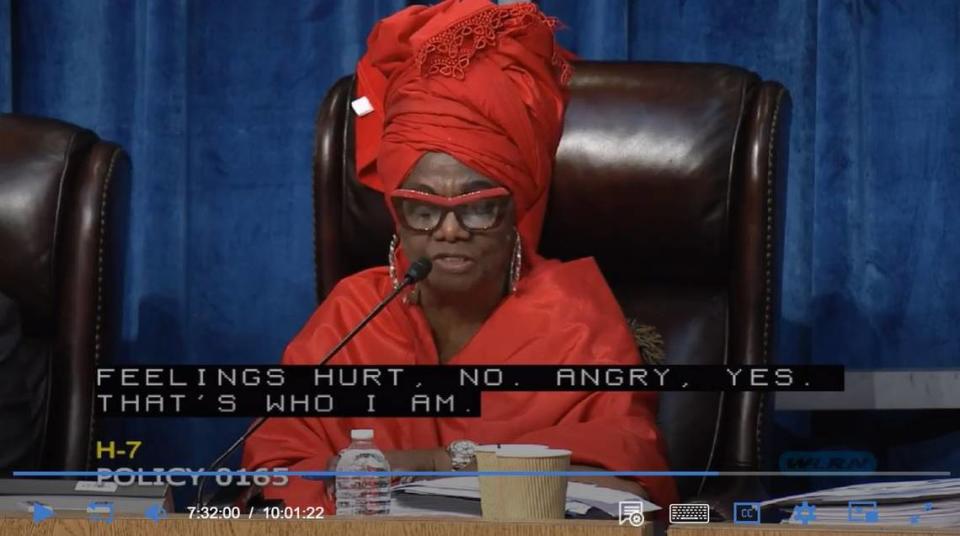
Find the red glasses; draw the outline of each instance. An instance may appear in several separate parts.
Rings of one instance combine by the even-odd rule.
[[[400,189],[389,194],[390,204],[396,220],[409,229],[419,232],[432,232],[439,226],[449,212],[453,212],[460,226],[469,231],[486,231],[499,225],[508,209],[510,200],[510,191],[501,187],[496,187],[451,197],[446,197],[413,190]]]

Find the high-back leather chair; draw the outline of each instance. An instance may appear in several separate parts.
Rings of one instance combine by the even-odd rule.
[[[98,365],[110,362],[119,328],[124,236],[129,208],[129,158],[118,145],[100,140],[94,132],[57,120],[0,113],[0,290],[19,304],[23,336],[42,347],[50,357],[49,388],[41,469],[83,470],[91,466],[96,424],[94,417],[94,369]]]
[[[782,206],[777,200],[783,186],[790,103],[788,92],[777,82],[762,82],[757,75],[733,66],[710,64],[577,62],[540,246],[543,256],[567,260],[585,256],[595,257],[627,317],[656,328],[663,337],[667,364],[763,364],[772,361],[772,331],[776,302]],[[353,78],[339,79],[324,99],[317,117],[314,174],[317,300],[322,300],[340,278],[367,267],[384,264],[393,228],[382,195],[359,184],[356,178],[352,111]],[[763,396],[757,393],[671,392],[661,395],[659,419],[673,470],[753,470],[760,465]],[[682,497],[721,495],[724,489],[742,489],[743,481],[678,478]],[[717,502],[720,512],[731,509],[725,498]]]

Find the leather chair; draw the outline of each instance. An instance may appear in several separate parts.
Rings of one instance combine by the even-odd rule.
[[[777,296],[783,207],[777,196],[783,192],[791,100],[780,83],[762,81],[756,74],[733,66],[708,64],[582,62],[576,64],[563,136],[557,152],[553,184],[541,245],[542,255],[567,260],[585,256],[595,256],[627,317],[655,327],[663,338],[667,364],[764,364],[773,361],[773,325]],[[339,279],[363,268],[384,264],[392,227],[382,196],[356,181],[352,111],[354,79],[345,76],[331,88],[320,108],[316,124],[314,179],[317,301],[321,301]],[[659,416],[673,470],[756,470],[761,464],[763,397],[760,393],[662,393]],[[677,478],[682,498],[700,497],[728,515],[737,494],[756,485],[757,479],[711,478]]]
[[[0,113],[0,290],[18,302],[24,338],[42,347],[50,359],[47,408],[40,469],[65,470],[85,470],[91,466],[97,423],[94,417],[94,367],[111,362],[119,336],[122,263],[129,201],[129,158],[118,145],[100,140],[94,132],[57,120]]]

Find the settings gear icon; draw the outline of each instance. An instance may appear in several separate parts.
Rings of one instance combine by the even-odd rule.
[[[802,503],[794,507],[792,518],[803,525],[806,525],[811,522],[816,520],[816,505],[810,505],[807,501],[803,501]]]

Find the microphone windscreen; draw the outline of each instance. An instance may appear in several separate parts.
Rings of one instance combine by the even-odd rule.
[[[405,275],[405,279],[412,283],[415,283],[421,281],[427,277],[432,268],[432,263],[427,257],[421,257],[412,263]]]

